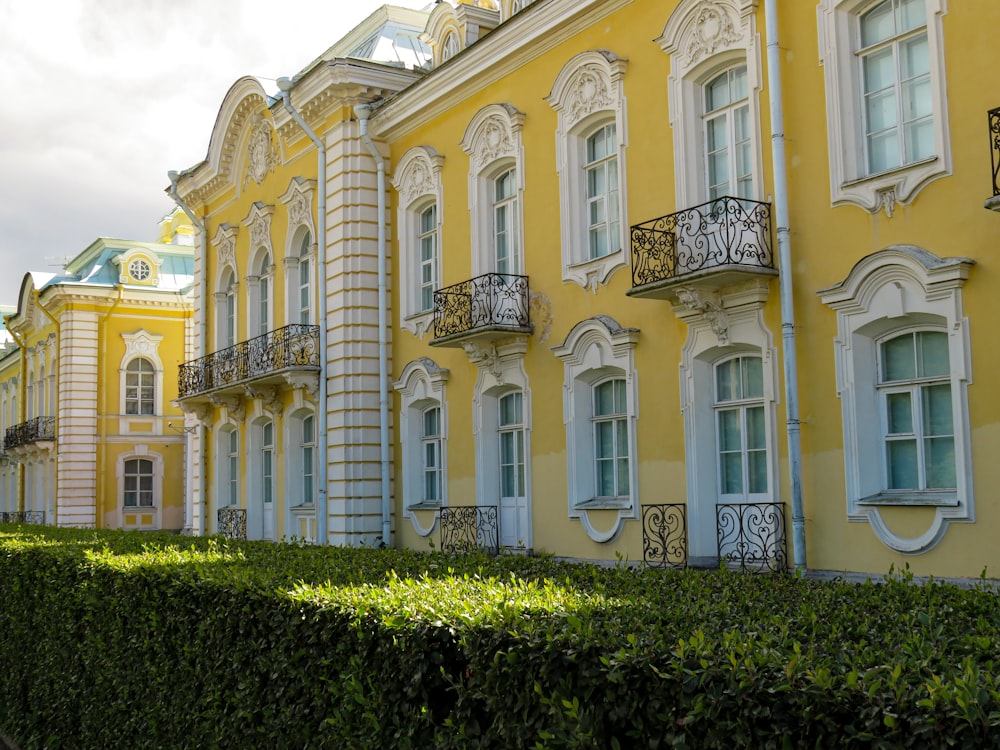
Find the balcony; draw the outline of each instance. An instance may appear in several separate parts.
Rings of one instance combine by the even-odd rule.
[[[319,326],[294,324],[283,327],[179,366],[178,399],[181,403],[206,400],[212,395],[243,391],[243,385],[268,386],[295,384],[296,377],[306,373],[310,382],[314,380],[317,387],[320,368]]]
[[[217,533],[222,536],[232,539],[241,540],[247,540],[247,513],[246,509],[232,507],[218,508],[217,515]]]
[[[485,343],[514,335],[530,335],[532,331],[529,316],[529,294],[528,277],[508,274],[490,273],[434,291],[433,339],[430,343],[435,346],[457,347],[471,341]]]
[[[7,523],[13,523],[37,525],[44,525],[45,521],[45,511],[16,511],[14,512],[0,512],[0,522]]]
[[[716,289],[752,276],[777,276],[771,244],[771,204],[726,196],[631,227],[631,241],[633,286],[626,294],[639,298],[674,299],[678,288],[696,286]]]
[[[760,503],[716,504],[716,533],[718,561],[727,566],[755,572],[781,572],[788,568],[785,527],[784,503]],[[684,567],[688,566],[687,517],[685,504],[654,504],[642,506],[643,559],[646,565],[653,567]]]
[[[55,426],[56,421],[55,417],[36,417],[6,429],[4,437],[4,447],[6,457],[15,459],[33,449],[51,449],[52,445],[56,441]]]
[[[986,200],[985,207],[994,211],[1000,211],[1000,108],[995,108],[987,111],[988,121],[988,130],[990,142],[991,154],[992,188],[992,196]]]
[[[499,523],[497,506],[456,506],[442,507],[439,514],[441,551],[449,553],[466,553],[478,550],[495,555],[499,550]]]

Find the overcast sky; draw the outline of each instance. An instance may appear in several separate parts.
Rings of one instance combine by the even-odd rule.
[[[158,220],[175,206],[164,192],[168,170],[188,168],[205,158],[212,127],[226,91],[240,76],[253,75],[265,78],[291,77],[381,5],[380,0],[35,0],[0,0],[0,245],[0,304],[16,304],[21,280],[27,271],[55,271],[98,237],[155,240]],[[393,0],[393,4],[414,8],[426,6],[427,0]]]

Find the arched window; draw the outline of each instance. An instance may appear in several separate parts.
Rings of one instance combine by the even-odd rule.
[[[704,154],[708,200],[729,196],[749,199],[753,197],[752,143],[746,65],[741,65],[727,70],[711,79],[704,87]]]
[[[135,458],[124,461],[123,486],[123,506],[129,508],[154,507],[154,468],[152,460]]]
[[[454,32],[449,32],[446,37],[442,45],[441,62],[444,62],[450,59],[460,51],[460,47],[458,35]]]
[[[217,297],[217,339],[219,348],[227,348],[236,344],[237,338],[237,294],[238,286],[234,272],[230,267],[223,274]]]
[[[715,365],[715,401],[717,460],[720,496],[728,503],[754,499],[767,499],[769,488],[767,419],[765,406],[762,357],[757,356],[738,356],[721,361]]]
[[[310,324],[312,319],[311,309],[312,305],[312,272],[310,258],[312,239],[310,232],[306,232],[302,241],[299,252],[298,281],[298,296],[299,308],[298,323],[306,325]]]
[[[257,335],[264,335],[271,330],[272,265],[270,255],[265,253],[260,260],[258,268],[257,331]]]
[[[501,274],[521,273],[521,266],[519,228],[518,188],[515,168],[506,170],[493,180],[494,189],[492,217],[492,232],[494,243],[494,270]]]
[[[616,127],[613,122],[601,126],[586,138],[586,154],[583,168],[586,187],[586,214],[587,218],[589,259],[596,259],[618,251],[621,243],[618,155],[616,143]]]
[[[126,367],[125,388],[125,415],[155,415],[155,391],[156,375],[154,366],[148,359],[141,357],[132,360]]]

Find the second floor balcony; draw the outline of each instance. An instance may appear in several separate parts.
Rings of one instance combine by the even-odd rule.
[[[488,273],[460,283],[434,291],[433,346],[459,346],[468,341],[486,342],[515,335],[530,335],[532,331],[529,314],[529,288],[527,276],[495,273]]]
[[[315,373],[317,380],[320,367],[319,326],[295,324],[286,326],[180,365],[177,397],[181,401],[199,398],[252,384],[259,385],[286,383],[287,377],[297,373]]]
[[[627,292],[630,296],[666,299],[674,297],[677,287],[706,284],[717,288],[737,281],[750,275],[777,275],[771,241],[771,204],[726,196],[631,227],[631,242],[633,287]]]
[[[30,419],[6,429],[4,437],[4,453],[16,455],[19,449],[40,444],[54,443],[56,439],[56,418],[43,416]]]

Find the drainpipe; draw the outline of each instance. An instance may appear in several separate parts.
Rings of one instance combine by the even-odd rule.
[[[379,374],[381,493],[382,521],[382,543],[387,546],[391,544],[390,479],[388,426],[389,421],[388,406],[387,302],[386,234],[385,215],[385,162],[368,133],[368,122],[372,109],[369,104],[359,104],[354,107],[355,115],[359,118],[361,138],[376,162],[377,172],[377,210],[378,214],[377,233],[378,261],[378,321],[379,331],[378,340]]]
[[[276,80],[280,96],[288,112],[316,146],[318,159],[317,174],[318,194],[317,217],[317,255],[316,286],[318,298],[318,314],[320,351],[319,428],[318,440],[321,458],[318,468],[318,480],[319,506],[317,510],[317,542],[322,545],[328,544],[328,415],[327,342],[328,332],[326,287],[326,149],[324,143],[293,106],[289,96],[294,83],[285,76]]]
[[[793,531],[793,558],[795,569],[802,572],[806,570],[805,522],[802,493],[802,462],[797,373],[797,365],[789,223],[789,197],[787,179],[782,86],[780,71],[781,51],[779,46],[777,0],[765,0],[765,30],[767,41],[768,80],[771,126],[775,213],[779,259],[779,283],[783,344],[784,381],[786,397],[786,417]]]
[[[199,233],[199,260],[201,271],[200,287],[201,309],[198,338],[199,354],[204,356],[207,352],[207,320],[208,296],[207,255],[207,232],[204,222],[200,220],[178,194],[177,185],[179,174],[175,171],[171,171],[167,173],[170,181],[169,195],[188,217]],[[206,513],[207,503],[205,492],[205,481],[207,469],[208,437],[208,428],[199,420],[200,463],[198,492],[201,508],[200,530],[203,535],[208,529]],[[192,498],[192,506],[186,509],[186,520],[190,527],[192,535],[194,531],[194,511]],[[187,455],[185,455],[185,465],[187,462]]]

